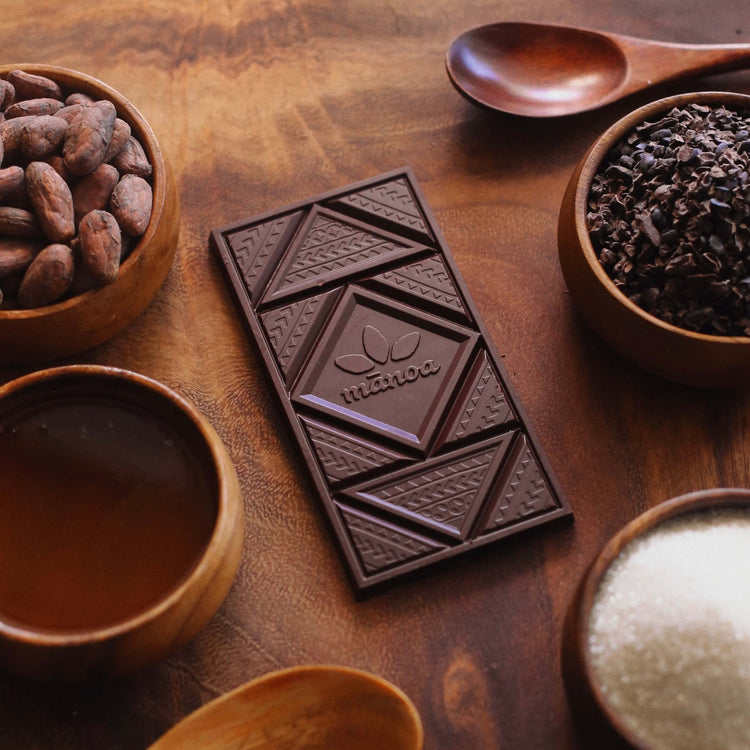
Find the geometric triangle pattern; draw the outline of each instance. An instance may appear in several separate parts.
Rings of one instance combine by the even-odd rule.
[[[356,510],[337,504],[338,510],[365,571],[369,575],[384,571],[389,568],[423,558],[444,548],[444,545],[422,537]]]
[[[503,482],[499,487],[494,505],[491,509],[480,533],[489,533],[557,506],[538,464],[524,435],[520,435]]]
[[[397,179],[340,197],[337,203],[349,206],[395,224],[401,230],[411,230],[419,233],[431,240],[432,236],[405,179]]]
[[[302,216],[302,212],[297,212],[245,228],[243,228],[225,237],[234,254],[239,271],[253,303],[256,304],[275,265],[273,256],[282,253],[291,235],[296,228]]]
[[[339,292],[333,291],[297,301],[290,304],[261,314],[261,320],[278,362],[287,382],[295,376],[325,318],[335,303]]]
[[[480,449],[463,450],[446,457],[426,461],[416,468],[408,468],[382,479],[353,488],[344,494],[384,511],[389,511],[423,525],[429,530],[438,530],[463,539],[468,536],[476,516],[488,493],[512,441],[513,433],[509,433],[490,443],[484,443]]]
[[[311,210],[291,244],[264,298],[266,303],[352,274],[364,269],[422,251],[422,246],[330,210],[315,205]]]
[[[485,350],[481,350],[475,361],[460,393],[456,399],[455,407],[447,419],[445,427],[436,445],[437,451],[444,446],[516,420],[516,417],[501,386],[498,376]]]
[[[432,256],[408,265],[389,270],[372,278],[371,281],[379,285],[391,288],[414,298],[419,302],[458,314],[464,319],[468,317],[459,293],[444,264],[438,257]]]
[[[389,466],[396,462],[411,460],[405,456],[339,430],[322,424],[305,417],[299,417],[306,429],[326,478],[331,484],[371,472],[382,467]]]

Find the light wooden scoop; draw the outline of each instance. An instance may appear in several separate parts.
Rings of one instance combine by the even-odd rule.
[[[419,750],[423,747],[423,730],[419,715],[406,695],[387,681],[362,671],[343,667],[305,666],[275,672],[253,681],[207,704],[183,720],[156,742],[148,750],[184,750],[188,748],[211,750]]]
[[[573,114],[593,109],[664,81],[706,73],[741,69],[750,65],[750,44],[700,45],[667,43],[567,26],[506,22],[472,28],[455,38],[447,51],[446,64],[449,77],[459,91],[473,102],[491,109],[531,117],[548,117]]]

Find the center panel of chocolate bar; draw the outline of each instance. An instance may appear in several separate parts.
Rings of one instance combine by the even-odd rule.
[[[319,340],[310,355],[292,395],[293,401],[342,422],[425,452],[473,349],[478,336],[471,330],[353,285],[345,291]]]

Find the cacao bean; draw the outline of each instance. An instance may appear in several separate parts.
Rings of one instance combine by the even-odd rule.
[[[15,96],[15,90],[12,84],[6,80],[0,80],[0,109],[3,109],[13,103]]]
[[[32,120],[34,116],[27,116],[10,119],[0,123],[0,139],[2,139],[6,158],[13,158],[16,154],[20,152],[20,146],[21,132],[24,125]]]
[[[38,253],[41,247],[37,242],[27,240],[8,238],[0,238],[0,278],[4,278],[14,274],[24,272]]]
[[[6,119],[12,119],[23,116],[36,115],[53,115],[62,108],[62,102],[54,99],[47,98],[43,99],[33,99],[16,102],[5,109]]]
[[[14,69],[9,72],[6,79],[14,86],[15,92],[15,97],[17,101],[36,98],[42,98],[47,97],[62,100],[62,92],[58,84],[46,77],[28,73],[18,69]]]
[[[58,154],[53,154],[53,155],[41,160],[46,162],[52,166],[55,170],[63,179],[66,183],[70,183],[73,177],[66,168],[62,157]]]
[[[36,216],[29,211],[19,208],[4,206],[0,208],[0,235],[4,235],[12,237],[41,238],[42,234],[41,228]]]
[[[79,179],[72,188],[75,221],[77,225],[84,215],[93,210],[106,208],[108,204],[113,190],[119,179],[119,175],[114,166],[105,163],[96,168],[92,173]]]
[[[116,278],[120,263],[121,245],[121,233],[120,228],[115,218],[111,213],[101,210],[93,210],[86,214],[80,222],[78,238],[80,255],[83,265],[96,282],[103,284],[111,283]]]
[[[26,308],[42,307],[58,301],[68,290],[71,285],[74,274],[74,262],[71,248],[63,244],[56,243],[45,247],[34,259],[26,271],[18,291],[18,299],[20,304]]]
[[[116,113],[114,105],[105,99],[83,109],[68,127],[68,132],[63,149],[63,156],[66,166],[73,175],[82,176],[91,172],[101,163],[112,135]]]
[[[54,116],[40,115],[22,125],[19,141],[20,150],[25,157],[32,161],[39,160],[52,154],[63,141],[69,124],[64,119]]]
[[[128,140],[131,134],[130,126],[123,120],[117,118],[114,123],[112,136],[104,156],[103,161],[108,162],[122,149]]]
[[[81,92],[76,92],[70,94],[65,100],[65,104],[69,106],[76,104],[80,104],[84,106],[89,106],[94,103],[94,99],[88,95]]]
[[[63,118],[70,124],[75,118],[85,107],[81,104],[74,104],[70,105],[67,105],[58,110],[55,114],[55,116]]]
[[[18,166],[11,166],[0,170],[0,199],[4,199],[8,196],[14,196],[25,190],[25,185],[24,170]]]
[[[143,178],[150,176],[152,172],[152,168],[139,141],[131,135],[121,149],[114,157],[111,162],[118,170],[121,175],[129,174],[133,174]]]
[[[25,172],[27,192],[36,213],[40,225],[45,236],[52,242],[67,242],[73,239],[75,232],[73,203],[71,191],[67,184],[51,165],[44,162],[35,161],[28,165]]]
[[[153,201],[152,187],[142,178],[133,174],[126,174],[120,180],[113,190],[110,201],[111,211],[123,232],[134,237],[139,237],[145,232],[150,219]]]

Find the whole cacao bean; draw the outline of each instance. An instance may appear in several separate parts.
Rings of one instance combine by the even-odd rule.
[[[13,274],[25,271],[39,251],[41,246],[35,242],[27,240],[10,238],[0,238],[0,278],[4,278]]]
[[[100,284],[111,283],[116,278],[120,263],[121,245],[121,231],[115,218],[111,213],[101,210],[93,210],[86,214],[80,222],[78,238],[80,255],[83,265],[93,278]]]
[[[3,121],[0,125],[0,139],[2,139],[5,153],[5,158],[14,158],[20,151],[20,146],[21,132],[24,125],[32,120],[34,116],[25,116]]]
[[[24,170],[18,166],[11,166],[0,170],[0,199],[4,199],[8,196],[12,196],[24,190],[25,186]]]
[[[42,99],[33,99],[16,102],[5,109],[5,114],[7,119],[12,119],[23,116],[36,115],[53,115],[62,108],[62,103],[58,100],[47,98]]]
[[[3,109],[11,104],[15,97],[15,90],[12,84],[6,80],[0,80],[0,109]]]
[[[93,210],[106,208],[108,204],[113,190],[119,179],[119,174],[113,166],[105,163],[96,168],[92,173],[81,178],[74,184],[72,188],[75,221],[77,225],[84,215]]]
[[[118,170],[121,175],[129,174],[133,174],[143,178],[150,176],[152,172],[152,168],[139,141],[131,135],[121,149],[113,158],[111,162]]]
[[[41,228],[36,216],[29,211],[14,207],[4,206],[0,208],[0,235],[5,235],[11,237],[17,237],[38,238],[42,237],[42,233]]]
[[[84,106],[89,106],[94,103],[94,99],[88,95],[81,92],[74,92],[67,96],[65,100],[65,104],[69,106],[75,104],[80,104]]]
[[[133,237],[139,237],[145,232],[150,219],[153,201],[152,187],[142,178],[133,174],[126,174],[120,180],[113,190],[110,201],[111,211],[123,232]]]
[[[62,100],[62,92],[58,84],[46,77],[28,73],[18,69],[14,69],[9,72],[7,76],[7,81],[13,85],[15,90],[15,97],[17,101],[36,98],[45,97]]]
[[[44,162],[35,161],[28,165],[25,172],[27,192],[36,213],[40,225],[46,237],[53,242],[67,242],[73,239],[75,231],[73,203],[71,191],[67,184],[51,165]]]
[[[63,107],[56,112],[55,111],[55,116],[63,118],[70,124],[75,118],[85,107],[81,104],[71,104]]]
[[[74,262],[71,248],[63,244],[51,244],[43,249],[34,259],[26,271],[18,291],[18,299],[21,305],[26,308],[42,307],[57,301],[66,293],[72,282],[74,274]]]
[[[112,136],[104,156],[103,161],[108,162],[122,149],[130,137],[131,133],[130,126],[123,120],[117,118],[114,123]]]
[[[20,150],[25,157],[32,161],[41,159],[52,154],[63,141],[69,124],[64,119],[54,116],[40,115],[22,125],[19,141]]]
[[[102,162],[112,136],[116,112],[114,105],[106,99],[84,108],[81,112],[69,125],[68,132],[63,149],[63,157],[66,165],[73,175],[82,176],[91,172]]]

